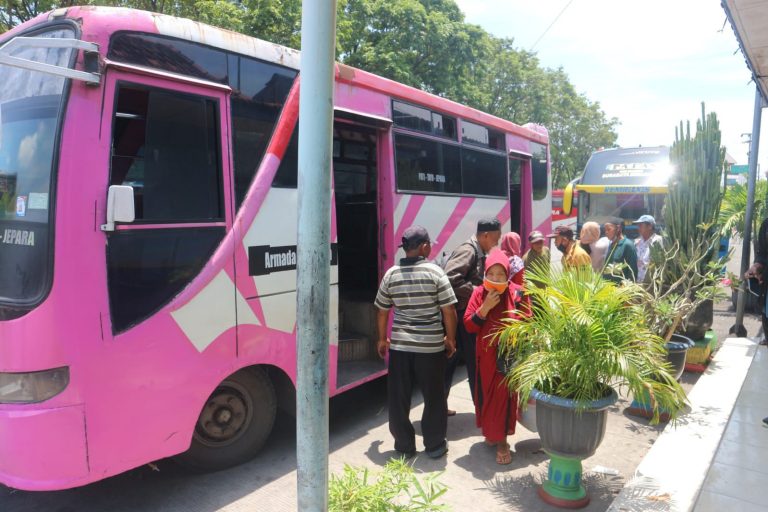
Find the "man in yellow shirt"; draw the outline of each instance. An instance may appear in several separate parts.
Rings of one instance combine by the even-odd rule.
[[[558,226],[553,234],[548,235],[548,238],[554,238],[556,248],[563,254],[561,261],[564,270],[570,270],[585,266],[591,267],[591,258],[574,240],[574,233],[569,227],[563,226]]]

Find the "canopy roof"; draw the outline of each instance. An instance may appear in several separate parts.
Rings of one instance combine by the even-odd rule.
[[[749,68],[753,74],[753,78],[759,87],[764,101],[768,101],[768,0],[722,0],[722,4],[738,39]]]

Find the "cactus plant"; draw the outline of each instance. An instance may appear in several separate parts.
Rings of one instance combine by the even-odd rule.
[[[682,121],[675,131],[675,142],[670,151],[670,160],[675,168],[675,173],[670,183],[665,212],[666,231],[668,238],[678,242],[683,252],[687,252],[690,246],[696,245],[694,240],[699,237],[700,226],[707,226],[706,231],[716,231],[723,194],[723,182],[725,147],[721,145],[721,135],[717,115],[713,112],[706,114],[704,102],[702,104],[702,117],[697,123],[696,135],[691,136],[690,122],[686,123],[684,131]],[[702,263],[709,263],[711,257]],[[716,256],[716,250],[711,256]]]

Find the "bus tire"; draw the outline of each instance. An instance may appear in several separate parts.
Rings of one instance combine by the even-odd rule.
[[[258,368],[247,368],[239,371],[222,381],[206,401],[196,422],[191,445],[187,452],[177,456],[177,461],[191,469],[201,471],[217,471],[241,464],[251,459],[260,451],[270,434],[276,417],[277,403],[275,389],[266,372]]]

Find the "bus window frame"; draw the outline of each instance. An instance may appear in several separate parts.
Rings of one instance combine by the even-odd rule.
[[[55,271],[55,251],[56,211],[59,169],[61,161],[60,156],[63,145],[62,141],[72,87],[72,79],[64,79],[59,117],[54,136],[53,156],[49,181],[49,205],[48,234],[47,277],[41,292],[36,296],[24,301],[7,301],[0,299],[0,307],[3,311],[0,317],[4,320],[11,320],[23,316],[34,309],[45,301],[52,290]],[[82,40],[82,30],[80,25],[73,20],[67,19],[58,19],[50,21],[43,22],[10,37],[0,37],[0,44],[3,44],[15,37],[28,37],[61,29],[69,29],[73,31],[73,38]],[[70,60],[69,67],[75,69],[79,51],[73,51]]]
[[[105,212],[107,193],[112,171],[112,138],[119,91],[125,85],[183,95],[199,97],[213,102],[216,117],[218,170],[221,188],[222,219],[191,220],[135,221],[131,223],[116,223],[116,230],[105,234],[105,242],[111,237],[122,237],[141,232],[159,232],[163,230],[222,230],[223,234],[204,261],[208,261],[227,239],[227,233],[232,232],[234,221],[234,182],[230,136],[230,98],[231,90],[228,86],[142,68],[135,69],[131,66],[121,65],[112,66],[105,74],[105,89],[101,111],[100,130],[110,141],[105,157],[108,161],[107,170],[104,176],[104,194],[98,199],[103,206],[100,210]],[[112,336],[118,336],[127,332],[151,318],[173,301],[178,295],[173,295],[152,310],[119,327],[112,323]],[[190,280],[183,285],[181,291],[200,276],[202,269],[198,269]],[[104,261],[107,272],[109,265],[108,244],[104,245]],[[113,305],[110,298],[110,318],[113,322]],[[111,296],[109,279],[106,292]]]
[[[404,128],[395,128],[393,124],[392,133],[392,144],[395,192],[399,194],[408,194],[432,196],[455,197],[467,197],[487,199],[509,200],[509,156],[506,151],[497,150],[482,146],[466,143],[462,143],[455,140],[428,134],[415,130]],[[405,189],[400,188],[398,184],[397,152],[396,135],[400,134],[416,138],[444,144],[459,148],[459,163],[461,167],[462,155],[461,151],[464,146],[469,150],[482,152],[499,156],[505,158],[505,170],[506,192],[505,196],[497,195],[468,194],[461,191],[457,193],[428,191]],[[463,168],[460,167],[461,172],[459,175],[463,177]],[[506,135],[508,132],[501,132]]]

